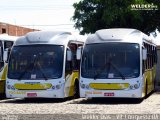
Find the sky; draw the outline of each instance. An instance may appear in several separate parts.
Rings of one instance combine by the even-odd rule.
[[[71,20],[72,17],[74,13],[73,3],[81,1],[79,0],[0,0],[0,22],[3,22],[21,26],[28,27],[33,29],[48,30],[56,30],[69,31],[73,33],[77,34],[80,32],[74,28],[74,21]],[[160,46],[160,35],[158,32],[158,36],[156,38],[157,44],[159,44]]]
[[[73,28],[74,23],[71,19],[74,13],[73,3],[81,1],[79,0],[0,0],[0,22],[10,23],[11,24],[23,26],[28,27],[35,29],[46,30],[64,30],[72,32],[80,32],[77,30],[75,30],[74,26]]]

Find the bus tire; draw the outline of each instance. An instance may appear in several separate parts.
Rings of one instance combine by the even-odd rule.
[[[6,87],[5,81],[3,85],[4,87],[2,93],[0,94],[0,98],[5,99],[6,97],[6,90],[5,85]]]
[[[145,93],[145,97],[144,97],[146,100],[148,93],[148,85],[147,80],[146,80]]]
[[[79,92],[79,84],[78,80],[76,80],[74,86],[74,98],[79,98],[80,97]]]
[[[156,92],[156,79],[154,79],[154,81],[153,92]]]

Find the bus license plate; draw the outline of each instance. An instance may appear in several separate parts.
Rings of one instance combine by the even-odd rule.
[[[27,97],[37,97],[37,93],[27,93]]]
[[[114,96],[114,93],[104,93],[104,96]]]

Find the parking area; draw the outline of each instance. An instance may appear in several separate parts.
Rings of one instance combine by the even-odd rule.
[[[99,99],[88,99],[84,98],[74,99],[69,98],[67,99],[6,99],[0,100],[0,114],[74,114],[72,113],[79,114],[90,114],[94,113],[101,114],[159,114],[160,112],[160,92],[155,92],[148,96],[149,97],[143,100],[143,101],[131,99],[113,99],[109,98]]]

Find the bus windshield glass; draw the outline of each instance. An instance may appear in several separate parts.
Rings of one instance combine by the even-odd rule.
[[[140,49],[139,44],[133,43],[110,43],[112,42],[108,43],[90,44],[89,44],[84,47],[83,55],[82,58],[81,73],[82,77],[88,78],[101,79],[124,79],[135,78],[139,76],[140,74]]]
[[[45,79],[54,79],[59,78],[62,76],[63,62],[64,51],[64,47],[59,45],[26,45],[24,46],[17,46],[13,47],[10,58],[9,62],[8,73],[8,78],[13,79],[26,80],[34,79],[32,80],[38,79],[36,80]]]

